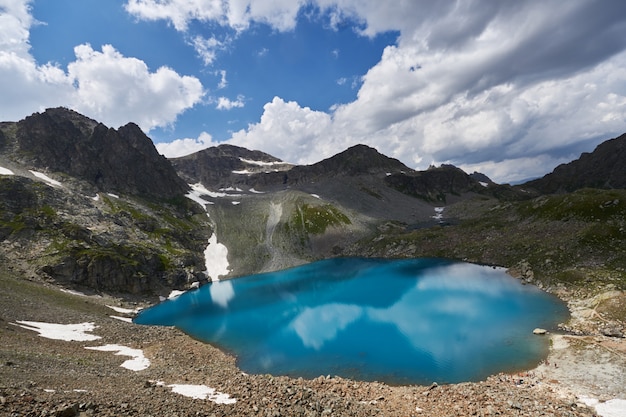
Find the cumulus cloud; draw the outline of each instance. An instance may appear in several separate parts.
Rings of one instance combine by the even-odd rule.
[[[189,76],[181,76],[168,67],[161,67],[152,73],[145,63],[137,58],[125,57],[109,45],[104,45],[101,51],[97,51],[87,44],[75,47],[76,60],[68,65],[68,75],[76,84],[74,107],[79,111],[92,116],[99,120],[114,126],[133,121],[146,131],[158,126],[165,126],[174,122],[181,111],[191,107],[200,101],[204,94],[202,85],[197,78]]]
[[[67,65],[67,70],[49,63],[39,65],[30,53],[29,36],[31,26],[36,23],[31,14],[28,0],[4,0],[0,9],[0,111],[1,120],[18,120],[34,112],[61,105],[69,107],[114,127],[133,121],[147,131],[158,126],[166,126],[173,123],[179,114],[199,103],[204,95],[203,87],[196,77],[179,75],[172,69],[163,66],[152,72],[145,63],[137,58],[123,56],[112,45],[104,45],[99,52],[87,44],[76,46],[74,50],[76,59]]]
[[[251,144],[261,149],[276,148],[276,155],[296,161],[313,162],[342,150],[353,142],[363,142],[416,168],[426,168],[429,164],[446,162],[469,168],[479,168],[498,180],[511,181],[524,177],[542,175],[558,164],[577,156],[584,147],[625,131],[626,120],[626,25],[623,18],[626,14],[626,2],[609,2],[600,7],[592,1],[491,3],[471,2],[408,2],[389,7],[384,2],[330,1],[318,0],[320,7],[338,9],[343,16],[351,16],[362,23],[362,33],[371,37],[384,30],[400,30],[399,44],[387,46],[379,62],[363,76],[356,100],[350,103],[334,106],[329,114],[316,114],[317,118],[326,120],[322,130],[303,115],[315,114],[309,109],[276,98],[265,106],[261,122],[233,135],[232,141],[244,146]],[[293,129],[285,114],[295,117],[302,129]]]
[[[212,136],[206,132],[202,132],[197,139],[187,138],[174,140],[174,141],[166,143],[159,143],[155,144],[157,151],[161,154],[168,158],[174,158],[191,154],[209,147],[213,145],[212,140]]]
[[[17,120],[34,111],[40,110],[61,100],[68,100],[71,82],[62,70],[52,64],[38,65],[29,53],[30,47],[28,42],[30,27],[36,22],[31,14],[28,1],[12,0],[5,0],[0,3],[0,92],[0,119],[5,120]]]
[[[272,102],[265,104],[263,114],[259,122],[249,125],[247,129],[233,133],[231,143],[255,149],[262,149],[266,152],[275,155],[288,162],[303,164],[317,161],[324,157],[331,156],[338,146],[327,135],[332,134],[332,121],[330,115],[324,112],[314,111],[307,107],[301,107],[297,102],[291,101],[287,102],[275,96]]]
[[[352,102],[334,105],[326,112],[310,110],[305,102],[297,103],[277,97],[265,105],[260,120],[233,134],[230,142],[255,149],[262,149],[290,162],[312,163],[341,151],[356,143],[365,143],[420,170],[433,163],[453,163],[467,169],[476,168],[502,182],[543,174],[598,142],[626,131],[626,2],[609,0],[600,3],[590,0],[526,2],[438,1],[312,0],[218,0],[207,2],[183,0],[126,0],[126,11],[140,20],[166,20],[194,47],[206,65],[213,65],[220,51],[231,46],[228,33],[235,37],[254,23],[266,24],[280,32],[294,29],[302,8],[316,7],[328,20],[332,29],[347,23],[364,36],[373,37],[385,31],[398,31],[398,43],[386,47],[378,63],[352,83],[358,95]],[[7,121],[47,106],[64,104],[113,126],[136,120],[145,130],[174,123],[178,114],[202,101],[204,90],[198,79],[182,75],[167,67],[151,69],[138,58],[125,57],[112,46],[77,45],[76,60],[65,68],[35,62],[29,52],[28,35],[34,22],[27,0],[4,0],[0,9],[0,117]],[[226,28],[223,38],[191,35],[191,22]],[[231,100],[224,96],[206,100],[222,111],[245,106],[243,95]],[[177,143],[180,149],[207,145],[202,139],[184,139]],[[216,88],[226,87],[225,72]],[[338,79],[339,85],[347,85],[349,79]]]
[[[189,23],[194,20],[202,22],[216,22],[223,26],[228,26],[238,31],[246,30],[253,21],[267,24],[281,31],[291,30],[295,27],[297,14],[300,8],[308,2],[304,0],[217,0],[207,2],[182,0],[129,0],[125,6],[127,12],[138,18],[148,20],[167,20],[178,30],[183,32],[187,30]]]

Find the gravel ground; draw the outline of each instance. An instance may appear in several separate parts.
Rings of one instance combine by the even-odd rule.
[[[327,376],[309,380],[263,375],[247,375],[237,368],[233,357],[211,346],[197,341],[172,328],[141,326],[110,317],[123,315],[106,306],[111,305],[133,308],[137,305],[109,297],[83,296],[61,292],[54,284],[18,279],[6,271],[0,271],[0,416],[337,416],[476,416],[499,415],[524,416],[594,416],[594,409],[586,407],[577,397],[586,393],[602,400],[623,396],[623,381],[610,382],[617,375],[625,376],[623,339],[568,340],[556,338],[553,352],[546,363],[534,370],[514,375],[500,374],[478,383],[423,386],[390,386],[380,383],[368,383]],[[92,333],[103,338],[93,341],[66,341],[43,338],[35,332],[15,325],[18,320],[64,323],[94,322],[97,327]],[[151,363],[147,369],[134,371],[119,366],[129,357],[84,348],[114,343],[142,350]],[[199,384],[209,386],[237,401],[231,404],[222,404],[206,399],[196,399],[172,392],[170,384]],[[597,378],[589,383],[581,376],[579,360],[600,364]],[[589,353],[594,349],[598,350],[597,356]]]

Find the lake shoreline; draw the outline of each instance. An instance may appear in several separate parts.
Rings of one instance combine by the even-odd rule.
[[[13,276],[5,271],[1,275],[3,289],[0,316],[0,413],[26,415],[56,415],[65,409],[68,415],[227,415],[231,416],[300,415],[390,416],[427,415],[431,416],[489,414],[516,415],[549,412],[559,416],[590,416],[595,412],[577,396],[584,395],[585,383],[576,380],[577,352],[584,355],[590,351],[572,343],[563,349],[552,349],[545,364],[527,372],[493,375],[483,382],[424,386],[392,386],[375,382],[362,382],[324,376],[309,380],[245,374],[235,366],[235,358],[209,345],[201,343],[173,328],[136,325],[113,317],[121,314],[107,305],[131,310],[149,303],[132,303],[108,296],[86,296],[62,292],[58,285]],[[93,333],[103,338],[95,342],[60,341],[43,338],[34,332],[14,325],[19,320],[64,323],[94,322],[96,327]],[[142,350],[151,365],[142,371],[133,371],[120,366],[127,358],[108,352],[88,350],[84,347],[105,344],[119,344]],[[594,334],[594,344],[598,354],[585,356],[586,363],[602,365],[607,370],[625,375],[624,361],[604,358],[601,343],[613,342],[612,351],[624,351],[624,340]],[[204,385],[237,400],[231,404],[221,404],[205,399],[196,399],[175,393],[168,384]],[[615,398],[608,389],[605,394],[596,396],[601,402]],[[570,355],[572,360],[568,363],[564,358]],[[573,336],[547,335],[568,338]],[[600,391],[589,391],[594,395]]]

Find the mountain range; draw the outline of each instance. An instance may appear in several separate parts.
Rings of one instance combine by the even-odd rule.
[[[626,258],[617,248],[623,245],[626,207],[626,135],[606,141],[577,160],[557,167],[545,177],[515,186],[495,183],[481,173],[468,174],[449,164],[418,172],[366,145],[357,145],[313,165],[292,165],[263,152],[230,145],[217,145],[184,157],[168,159],[158,153],[150,139],[132,122],[115,130],[66,108],[53,108],[18,121],[0,123],[0,239],[3,243],[0,258],[27,276],[47,278],[71,287],[127,294],[163,295],[173,288],[187,288],[195,282],[207,283],[211,260],[206,251],[219,244],[228,249],[228,278],[289,267],[325,257],[358,255],[390,257],[437,256],[510,266],[525,262],[535,269],[534,277],[548,285],[559,280],[578,280],[572,269],[593,265],[597,270],[626,268]],[[626,281],[623,272],[618,281]]]

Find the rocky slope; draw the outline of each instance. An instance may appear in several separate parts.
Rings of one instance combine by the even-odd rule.
[[[187,184],[178,177],[171,165],[165,158],[157,153],[151,140],[134,124],[130,123],[116,130],[88,118],[68,109],[62,108],[53,108],[41,113],[36,113],[16,123],[1,123],[0,129],[3,133],[0,137],[0,151],[11,159],[21,164],[46,171],[63,173],[71,177],[75,177],[95,187],[97,191],[138,195],[161,198],[171,198],[184,194],[188,189]]]
[[[620,189],[626,188],[626,141],[626,133],[616,138],[608,140],[597,146],[592,153],[583,153],[577,160],[556,167],[553,172],[548,174],[542,178],[525,183],[523,187],[537,190],[542,193],[558,193],[571,192],[583,188]]]
[[[200,206],[183,196],[189,187],[176,173],[168,161],[158,154],[151,141],[135,125],[129,124],[116,131],[72,111],[60,108],[36,114],[16,123],[1,124],[0,164],[9,175],[0,175],[0,238],[3,243],[0,257],[3,263],[12,264],[28,276],[43,276],[68,286],[100,291],[134,294],[167,294],[173,288],[186,288],[192,281],[205,280],[203,252],[211,232],[210,224]]]

